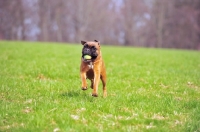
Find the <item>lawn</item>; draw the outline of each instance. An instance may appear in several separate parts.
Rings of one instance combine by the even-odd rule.
[[[0,131],[28,132],[26,131],[39,132],[93,132],[97,131],[102,132],[129,132],[136,131],[161,132],[200,131],[200,51],[195,51],[183,50],[143,48],[101,46],[104,60],[106,64],[108,80],[107,84],[108,94],[107,98],[103,98],[102,84],[99,85],[99,98],[91,97],[92,90],[81,91],[81,82],[79,74],[80,57],[82,48],[81,44],[65,44],[34,42],[0,41]]]

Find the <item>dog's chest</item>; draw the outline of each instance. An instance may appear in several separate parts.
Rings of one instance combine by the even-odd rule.
[[[92,79],[94,79],[94,73],[93,69],[90,69],[86,72],[87,78],[91,80]]]
[[[93,69],[93,63],[91,61],[88,65],[89,69]]]

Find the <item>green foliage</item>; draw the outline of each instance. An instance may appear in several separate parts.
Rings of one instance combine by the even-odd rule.
[[[79,73],[80,58],[82,45],[59,45],[52,43],[51,44],[35,42],[11,42],[1,41],[0,46],[0,131],[81,131],[154,131],[200,131],[200,70],[200,53],[195,51],[160,49],[154,49],[102,46],[103,57],[106,64],[108,79],[108,98],[102,98],[102,84],[99,85],[99,97],[95,98],[91,96],[92,90],[82,91]]]

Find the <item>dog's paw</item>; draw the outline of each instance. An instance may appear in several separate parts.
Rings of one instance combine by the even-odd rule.
[[[90,88],[93,89],[93,85],[91,85]]]
[[[98,94],[97,93],[93,93],[92,96],[94,97],[98,97]]]
[[[104,92],[103,95],[104,98],[108,97],[107,96],[107,92]]]
[[[84,90],[87,90],[87,87],[83,87],[80,89]]]

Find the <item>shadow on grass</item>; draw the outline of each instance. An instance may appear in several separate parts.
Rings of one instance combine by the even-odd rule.
[[[80,90],[70,90],[72,91],[68,91],[60,94],[61,96],[62,97],[66,99],[69,98],[74,98],[78,99],[76,98],[84,99],[86,101],[92,102],[98,99],[99,98],[92,97],[92,94],[91,97],[88,93],[88,92]]]
[[[75,90],[70,90],[60,94],[62,95],[60,96],[68,98],[75,97],[87,97],[88,95],[89,90],[88,92],[86,91],[84,91],[80,89],[81,90],[77,89]]]
[[[61,96],[66,97],[76,97],[81,96],[81,95],[80,91],[76,91],[72,90],[74,91],[69,91],[61,94]]]

